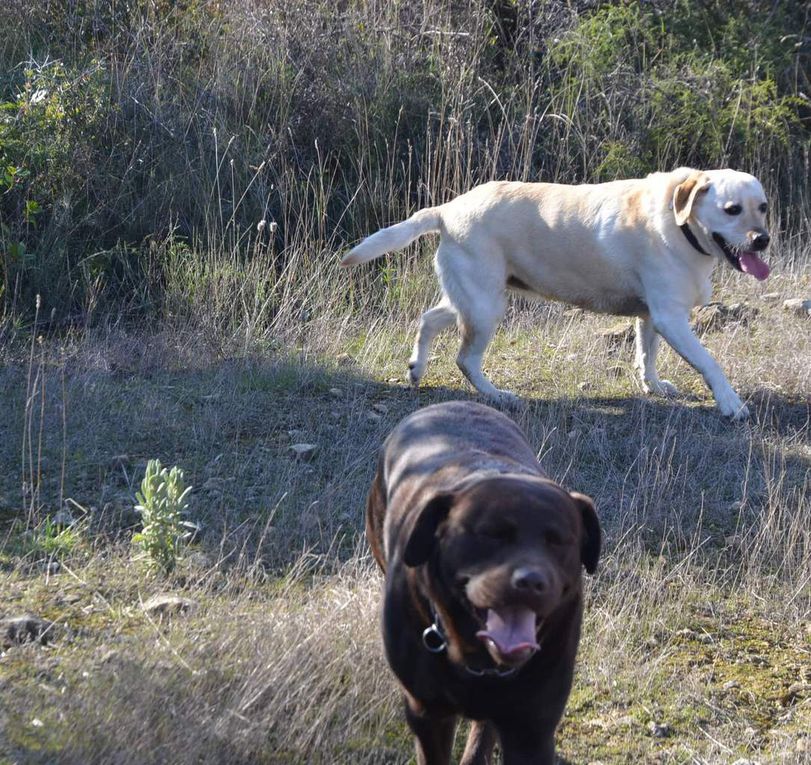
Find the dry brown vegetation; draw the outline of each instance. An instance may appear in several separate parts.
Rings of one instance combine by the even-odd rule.
[[[404,370],[418,316],[436,297],[429,241],[350,274],[337,267],[337,254],[363,233],[491,177],[597,180],[681,163],[732,164],[761,174],[772,197],[772,277],[764,284],[720,268],[716,298],[748,304],[742,320],[706,330],[703,340],[754,413],[746,424],[720,419],[701,379],[668,349],[660,368],[685,394],[675,401],[644,397],[634,379],[631,348],[599,336],[614,320],[555,305],[515,303],[484,360],[493,381],[523,397],[514,415],[553,477],[594,497],[606,534],[606,554],[588,586],[587,616],[575,686],[558,738],[561,757],[575,763],[811,763],[811,402],[809,319],[782,310],[783,299],[809,295],[808,132],[800,96],[809,63],[802,7],[743,0],[730,4],[446,3],[326,3],[238,2],[28,3],[16,0],[0,8],[6,34],[0,44],[0,155],[31,170],[0,196],[0,242],[5,258],[0,355],[0,619],[28,612],[54,622],[46,644],[0,645],[0,763],[406,763],[413,751],[378,637],[379,578],[362,537],[362,509],[377,450],[394,422],[424,404],[471,395],[454,365],[454,333],[441,337],[422,389],[407,389]],[[134,496],[148,458],[181,466],[194,488],[188,515],[202,527],[171,576],[149,571],[133,550]],[[143,609],[150,596],[167,591],[194,601],[186,612],[159,616]],[[299,441],[318,445],[311,461],[296,460],[288,448]],[[512,7],[518,15],[517,37],[502,28]],[[756,39],[742,21],[761,12]],[[76,523],[53,525],[65,507]]]
[[[423,391],[404,387],[404,367],[415,316],[380,318],[367,328],[357,315],[323,315],[292,327],[285,353],[217,354],[200,335],[168,331],[152,338],[116,331],[34,344],[34,365],[8,359],[0,384],[15,416],[5,423],[2,570],[3,613],[31,611],[57,623],[53,644],[12,647],[0,657],[0,751],[7,762],[408,762],[412,752],[393,683],[382,659],[377,622],[380,581],[361,539],[363,498],[383,436],[402,415],[429,402],[468,395],[451,361],[455,337],[443,339]],[[697,375],[668,351],[661,363],[688,398],[669,402],[643,397],[635,388],[629,348],[614,349],[597,335],[610,320],[554,306],[518,307],[491,349],[488,366],[499,383],[513,385],[527,401],[515,414],[553,476],[595,497],[607,537],[607,552],[589,588],[588,613],[576,685],[558,740],[568,762],[808,762],[811,553],[807,321],[759,298],[764,288],[728,274],[720,288],[727,302],[741,298],[760,311],[755,320],[704,336],[755,410],[751,423],[734,424],[718,417]],[[202,535],[169,579],[149,575],[131,553],[132,495],[148,456],[183,465],[195,490],[190,516],[204,525]],[[20,432],[26,425],[32,443],[36,518],[56,510],[61,495],[82,505],[75,544],[53,551],[19,524]],[[162,590],[180,593],[197,602],[190,614],[163,618],[146,616],[140,604]],[[769,286],[787,297],[808,281],[807,273],[781,274]],[[287,445],[297,439],[319,444],[311,462],[292,460]]]

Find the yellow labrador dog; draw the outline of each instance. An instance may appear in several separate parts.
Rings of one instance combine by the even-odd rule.
[[[529,296],[558,300],[603,313],[637,317],[636,362],[645,392],[674,396],[674,385],[659,378],[654,364],[660,335],[703,376],[724,416],[747,417],[747,409],[716,362],[694,335],[689,322],[691,308],[708,302],[711,294],[710,275],[717,260],[763,281],[770,270],[757,254],[768,246],[769,235],[765,227],[767,204],[762,186],[754,176],[728,169],[704,171],[681,168],[669,173],[654,173],[644,178],[589,185],[506,182],[485,183],[441,206],[421,210],[406,220],[369,236],[342,258],[342,266],[364,263],[404,247],[427,232],[441,233],[435,263],[444,296],[437,305],[423,314],[409,366],[411,383],[417,386],[425,371],[431,344],[437,333],[457,322],[463,337],[456,364],[479,393],[499,400],[514,395],[496,388],[481,372],[482,355],[505,311],[508,289]]]

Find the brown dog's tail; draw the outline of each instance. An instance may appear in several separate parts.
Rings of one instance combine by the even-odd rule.
[[[383,229],[365,239],[342,258],[341,265],[346,266],[354,265],[370,261],[390,252],[402,249],[416,239],[428,233],[440,231],[441,217],[439,206],[418,211],[407,220]]]

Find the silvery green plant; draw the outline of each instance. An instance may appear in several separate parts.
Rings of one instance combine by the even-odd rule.
[[[188,521],[183,520],[182,515],[188,506],[187,499],[192,487],[184,487],[184,473],[177,465],[169,469],[162,467],[159,460],[150,460],[147,464],[140,491],[136,492],[137,503],[134,509],[141,515],[143,526],[142,531],[133,535],[132,542],[142,549],[150,564],[166,573],[172,572],[177,562],[181,546],[192,534],[196,526]]]

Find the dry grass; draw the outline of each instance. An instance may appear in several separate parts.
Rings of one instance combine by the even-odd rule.
[[[363,501],[379,442],[398,419],[426,403],[468,395],[452,362],[455,338],[441,338],[423,390],[404,388],[404,367],[419,306],[428,302],[427,263],[398,264],[394,287],[412,273],[423,292],[363,314],[326,310],[306,319],[290,317],[275,339],[195,332],[187,323],[150,336],[114,328],[33,343],[33,362],[8,350],[0,386],[11,415],[3,424],[0,549],[0,615],[30,610],[60,625],[54,645],[13,647],[0,655],[0,762],[130,763],[187,762],[408,762],[412,748],[381,653],[377,621],[380,582],[361,538]],[[754,321],[704,336],[755,413],[748,424],[719,419],[696,373],[667,352],[661,370],[688,394],[677,402],[643,398],[633,380],[630,349],[612,349],[596,334],[609,320],[555,306],[517,307],[493,344],[486,363],[497,384],[515,387],[527,403],[513,412],[553,476],[595,497],[607,538],[606,554],[592,583],[576,687],[558,739],[567,762],[809,762],[811,701],[807,685],[811,647],[811,531],[807,322],[758,297],[764,288],[727,274],[719,289],[725,302],[743,299],[761,311]],[[195,488],[190,515],[203,524],[202,537],[170,580],[153,579],[131,557],[132,495],[149,456],[181,465]],[[34,522],[57,510],[65,496],[87,509],[76,546],[57,554],[58,571],[20,519],[21,504]],[[179,591],[199,603],[191,614],[161,622],[146,616],[139,605],[154,592]],[[788,298],[809,282],[806,268],[770,279],[768,288]],[[296,462],[287,451],[290,441],[310,441],[320,446],[312,462]],[[326,267],[319,289],[335,295],[334,266]],[[650,723],[668,725],[669,736],[653,737]],[[369,275],[357,275],[359,293]]]
[[[528,21],[502,67],[492,56],[489,20],[480,3],[355,3],[343,17],[323,3],[244,2],[139,5],[111,4],[128,18],[123,32],[94,5],[101,54],[117,79],[108,96],[122,106],[64,179],[66,200],[95,155],[91,196],[64,212],[64,232],[140,241],[140,250],[93,240],[89,259],[78,249],[62,259],[59,220],[25,232],[43,236],[27,278],[53,272],[78,320],[53,322],[47,300],[33,328],[13,312],[32,290],[6,291],[0,348],[0,594],[0,616],[30,611],[58,623],[53,644],[16,646],[0,651],[0,763],[405,763],[413,751],[378,638],[379,581],[361,536],[364,498],[380,443],[399,418],[428,403],[471,395],[454,364],[456,337],[440,337],[422,390],[405,387],[405,366],[419,314],[437,296],[427,240],[367,268],[341,272],[335,255],[355,237],[493,177],[568,180],[626,174],[627,167],[605,165],[612,146],[630,146],[626,161],[636,169],[634,125],[620,124],[639,74],[624,59],[601,77],[584,77],[578,61],[537,72],[524,64],[576,21],[572,4],[517,4]],[[718,294],[760,309],[755,319],[703,337],[754,412],[747,424],[719,419],[701,379],[667,349],[660,368],[685,394],[672,402],[643,397],[634,379],[631,348],[611,348],[597,333],[614,321],[554,305],[513,306],[484,363],[496,384],[519,392],[525,403],[512,412],[553,477],[595,498],[606,535],[606,554],[588,588],[588,609],[575,689],[558,737],[568,763],[811,763],[811,555],[809,323],[780,309],[781,298],[809,295],[806,137],[789,151],[772,142],[753,163],[778,161],[785,195],[772,209],[774,276],[764,285],[723,271]],[[189,514],[203,529],[172,577],[159,580],[131,557],[134,493],[149,457],[182,467],[194,490]],[[141,603],[167,590],[197,601],[191,613],[162,621],[146,616]],[[22,35],[7,35],[0,52],[10,60],[39,36],[40,10],[19,0]],[[71,539],[53,540],[42,524],[68,502],[79,522]],[[667,137],[651,160],[666,165],[705,157]],[[319,445],[310,462],[293,460],[288,446],[301,440]],[[64,11],[74,46],[92,18]],[[187,59],[188,35],[207,44],[200,58]],[[326,56],[325,38],[342,45],[342,56]],[[110,229],[108,208],[128,212]],[[504,78],[496,93],[487,77],[497,69]],[[650,723],[669,726],[665,737],[652,736]],[[290,60],[311,76],[291,78]],[[730,161],[726,149],[706,161]],[[33,137],[51,146],[48,130]]]

